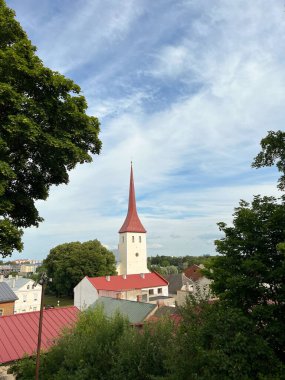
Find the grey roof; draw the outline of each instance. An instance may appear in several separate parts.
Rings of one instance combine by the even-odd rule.
[[[15,277],[10,279],[4,278],[4,282],[8,284],[12,290],[16,291],[22,287],[23,286],[27,284],[32,279],[24,278],[20,277],[16,279]],[[15,281],[15,285],[13,287],[13,281]]]
[[[184,285],[187,285],[187,283],[192,283],[194,282],[183,274],[185,273],[181,273],[177,274],[174,274],[164,275],[165,279],[169,282],[168,291],[169,289],[169,294],[176,294],[178,290],[181,290]]]
[[[9,286],[6,282],[0,282],[0,300],[1,304],[3,302],[14,301],[18,299],[18,298],[16,295]]]
[[[155,311],[154,316],[158,317],[174,315],[178,315],[178,309],[175,307],[165,306],[161,306]]]
[[[149,314],[157,308],[157,305],[153,304],[145,303],[141,302],[118,299],[107,297],[100,297],[95,303],[90,306],[92,307],[102,305],[104,312],[107,317],[111,317],[114,313],[118,312],[122,315],[128,318],[131,323],[137,323],[142,322],[146,319]]]

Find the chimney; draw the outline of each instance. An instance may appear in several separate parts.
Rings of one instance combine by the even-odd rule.
[[[12,288],[15,288],[16,279],[14,277],[12,280]]]
[[[2,273],[0,276],[0,282],[3,282],[4,280],[4,275]]]
[[[138,294],[137,297],[137,302],[142,302],[142,295]]]
[[[17,274],[15,277],[17,281],[19,277],[19,276]]]
[[[106,281],[110,282],[110,276],[108,274],[106,277]]]
[[[126,279],[127,277],[127,275],[125,274],[123,274],[123,279]]]
[[[12,279],[13,276],[10,274],[8,277],[8,279]]]
[[[141,278],[145,279],[143,278],[145,278],[145,274],[143,273],[140,274]]]

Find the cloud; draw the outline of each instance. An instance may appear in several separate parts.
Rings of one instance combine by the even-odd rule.
[[[45,221],[38,229],[25,230],[26,254],[35,255],[65,241],[99,239],[112,248],[117,245],[117,232],[123,222],[127,209],[130,161],[133,160],[138,209],[143,223],[148,230],[149,254],[163,253],[173,255],[214,253],[213,239],[220,237],[216,222],[223,220],[229,223],[240,198],[250,200],[253,194],[278,194],[276,189],[277,169],[252,170],[250,164],[260,148],[258,143],[268,130],[284,129],[285,103],[284,41],[285,33],[283,4],[261,0],[257,3],[241,0],[230,2],[225,0],[197,2],[189,1],[151,1],[64,1],[56,4],[48,1],[25,0],[16,4],[9,0],[10,5],[15,6],[21,21],[39,48],[39,53],[46,64],[69,75],[80,84],[89,104],[88,113],[100,116],[101,124],[102,154],[90,165],[80,165],[71,173],[69,185],[52,188],[48,202],[37,202]]]

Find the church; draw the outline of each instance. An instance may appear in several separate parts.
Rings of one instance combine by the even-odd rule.
[[[156,272],[151,273],[147,268],[147,258],[146,231],[140,220],[137,212],[133,171],[132,164],[131,166],[128,209],[127,215],[123,224],[119,231],[119,242],[118,246],[119,254],[119,260],[117,264],[117,271],[118,275],[112,276],[90,277],[86,276],[74,287],[74,305],[81,310],[83,310],[92,305],[101,297],[107,297],[132,301],[137,301],[151,303],[156,303],[161,299],[165,301],[173,302],[172,298],[168,296],[168,281]]]
[[[118,246],[119,256],[119,261],[117,264],[117,271],[118,275],[125,275],[143,273],[148,273],[147,264],[146,231],[140,220],[137,212],[136,203],[134,182],[133,169],[131,163],[128,209],[127,215],[123,224],[119,231],[119,242]]]

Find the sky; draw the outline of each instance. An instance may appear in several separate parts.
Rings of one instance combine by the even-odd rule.
[[[173,256],[215,254],[214,240],[223,237],[216,224],[221,221],[231,224],[233,211],[241,198],[250,202],[255,194],[281,196],[276,187],[278,174],[275,168],[253,169],[250,165],[260,149],[260,140],[271,130],[284,130],[285,105],[285,6],[283,0],[154,0],[7,0],[7,4],[16,11],[16,17],[37,49],[37,53],[46,66],[72,79],[80,86],[89,106],[87,114],[99,117],[101,125],[100,138],[103,144],[100,156],[94,156],[94,162],[77,166],[70,174],[69,184],[51,188],[47,201],[38,201],[37,206],[44,221],[38,228],[29,228],[24,231],[24,252],[13,254],[12,258],[44,259],[52,247],[68,242],[98,239],[111,250],[117,248],[119,230],[124,221],[127,211],[130,168],[131,160],[133,165],[138,213],[147,233],[148,255],[169,255]]]

